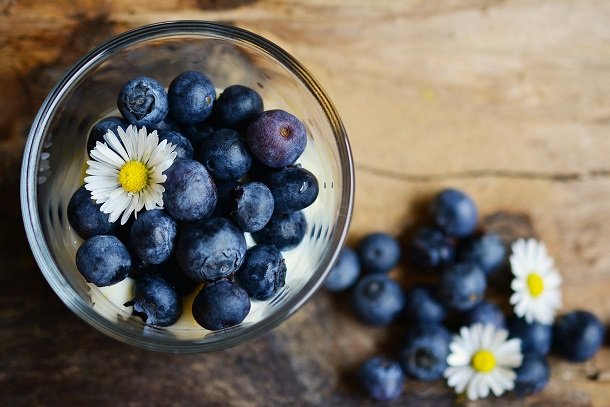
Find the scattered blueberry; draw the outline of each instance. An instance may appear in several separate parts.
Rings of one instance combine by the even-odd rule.
[[[520,397],[531,395],[539,392],[545,387],[549,380],[550,374],[550,369],[545,357],[545,356],[537,354],[529,354],[525,353],[523,357],[523,362],[515,371],[516,375],[514,391]]]
[[[277,171],[273,172],[266,177],[264,181],[269,188],[273,196],[275,203],[275,211],[281,213],[289,213],[301,210],[309,206],[316,200],[319,190],[317,178],[312,173],[305,169],[296,167],[288,167]]]
[[[499,236],[492,233],[468,239],[459,244],[457,254],[458,260],[465,262],[472,262],[478,264],[485,273],[489,274],[498,270],[504,262],[506,255],[506,250],[504,244]]]
[[[229,128],[242,131],[263,112],[263,101],[260,95],[254,90],[248,87],[240,85],[233,85],[226,88],[218,98],[214,107],[215,122],[218,128]]]
[[[216,131],[202,142],[200,149],[199,159],[216,179],[222,181],[235,181],[245,176],[249,171],[252,161],[251,156],[245,143],[236,131],[229,129],[221,129]]]
[[[235,282],[245,289],[249,296],[257,300],[266,300],[272,297],[279,289],[285,285],[286,267],[284,259],[281,253],[275,246],[267,245],[256,245],[249,249],[246,253],[245,259],[242,265],[235,274]]]
[[[79,271],[87,281],[94,284],[99,287],[108,286],[119,282],[126,278],[131,268],[131,259],[128,250],[120,240],[115,236],[101,235],[90,237],[79,248],[76,254],[76,266]]]
[[[494,304],[486,301],[482,301],[477,305],[467,311],[463,314],[463,326],[470,326],[476,323],[480,323],[484,325],[489,324],[493,325],[497,328],[506,328],[506,317],[500,308]]]
[[[463,192],[455,189],[445,189],[437,195],[432,205],[432,212],[436,223],[448,236],[462,237],[467,236],[473,233],[477,225],[478,217],[478,210],[473,200]]]
[[[360,367],[358,376],[361,384],[369,396],[377,400],[385,401],[396,399],[402,393],[405,380],[404,374],[398,362],[393,360],[380,357],[375,357],[368,360]]]
[[[443,373],[447,367],[446,359],[449,353],[449,347],[452,337],[448,330],[441,325],[436,323],[427,323],[425,324],[419,324],[409,328],[405,342],[400,352],[399,360],[405,372],[409,375],[417,379],[426,381],[439,379],[443,377]]]
[[[221,181],[216,183],[217,191],[217,204],[211,216],[225,217],[229,217],[231,207],[233,203],[234,197],[234,192],[236,188],[242,184],[237,181],[227,181],[223,182]]]
[[[238,285],[225,279],[223,279],[205,286],[195,298],[192,308],[192,312],[196,322],[206,329],[211,330],[218,330],[236,325],[242,322],[248,314],[250,310],[250,300],[246,291]]]
[[[554,344],[559,354],[563,357],[574,362],[582,362],[591,358],[598,352],[604,341],[604,327],[598,318],[590,312],[578,310],[569,313],[561,317],[555,321],[553,334],[554,338]]]
[[[148,126],[152,127],[166,117],[168,112],[168,98],[165,90],[161,84],[152,78],[144,76],[140,76],[131,80],[123,85],[118,97],[117,104],[119,110],[125,119],[130,123],[139,126]]]
[[[72,196],[68,204],[67,211],[68,220],[78,235],[85,239],[97,235],[108,235],[117,233],[119,226],[118,222],[113,223],[109,222],[109,215],[104,213],[100,209],[101,205],[96,204],[91,198],[91,192],[85,189],[85,186],[81,186]]]
[[[424,323],[433,322],[440,323],[446,318],[447,312],[446,308],[442,302],[438,299],[435,287],[427,285],[420,285],[412,288],[407,294],[406,298],[405,315],[410,321]]]
[[[186,71],[177,76],[170,84],[168,92],[169,108],[171,116],[179,123],[187,125],[202,122],[210,115],[216,96],[215,87],[208,77],[201,73],[196,71]]]
[[[164,184],[165,191],[163,195],[163,199],[166,209],[173,218],[179,221],[194,221],[205,218],[211,214],[215,208],[217,201],[216,187],[211,177],[205,167],[200,163],[193,160],[180,159],[174,161],[171,167],[164,172],[167,178]]]
[[[269,190],[264,184],[257,182],[250,182],[236,187],[233,192],[233,201],[231,205],[230,214],[231,219],[245,232],[256,232],[264,228],[271,218],[274,210],[274,201],[273,196]]]
[[[247,130],[247,140],[250,150],[255,157],[265,165],[275,168],[279,168],[293,164],[301,155],[305,149],[307,142],[307,132],[303,123],[293,115],[283,110],[269,110],[260,114],[256,120],[250,124]]]
[[[174,246],[174,240],[176,236],[176,223],[164,210],[149,210],[143,212],[136,218],[131,227],[130,237],[131,247],[134,252],[145,262],[152,264],[160,264],[167,260],[171,254]]]
[[[175,146],[176,159],[192,159],[194,154],[193,146],[192,146],[190,141],[180,133],[178,131],[168,130],[163,130],[159,131],[159,141],[165,140]]]
[[[146,276],[136,280],[135,286],[135,295],[132,302],[133,306],[133,314],[139,317],[148,325],[161,326],[169,326],[175,323],[180,317],[182,310],[180,297],[170,284],[166,280],[159,276]]]
[[[99,121],[91,128],[87,142],[87,150],[88,154],[91,150],[93,150],[97,142],[105,143],[104,136],[110,129],[116,136],[118,133],[116,128],[120,127],[125,131],[129,125],[129,123],[121,117],[114,116],[105,118]]]
[[[288,214],[274,214],[264,228],[259,231],[253,233],[252,236],[257,243],[262,244],[269,244],[274,245],[280,250],[287,250],[296,247],[304,238],[307,228],[307,223],[305,217],[301,211]]]
[[[408,248],[409,257],[413,265],[418,269],[424,271],[434,270],[448,265],[454,261],[454,249],[451,241],[440,229],[426,227],[419,230],[415,235]]]
[[[387,325],[394,321],[403,310],[405,305],[405,296],[400,286],[395,282],[384,274],[370,274],[359,281],[356,285],[352,294],[352,305],[357,316],[364,322],[368,324],[378,326]]]
[[[510,338],[519,338],[521,341],[521,349],[523,353],[536,353],[541,355],[545,355],[549,353],[552,346],[553,330],[551,325],[546,325],[534,322],[530,324],[524,318],[512,318],[509,325]]]
[[[395,267],[399,262],[401,255],[401,250],[398,241],[393,237],[385,233],[373,233],[364,237],[360,242],[358,251],[363,269],[369,272],[378,273],[384,273]]]
[[[441,278],[439,291],[441,299],[450,307],[461,311],[465,311],[471,309],[482,301],[486,287],[485,273],[476,265],[471,263],[457,263],[444,271]]]
[[[344,247],[341,251],[336,262],[330,271],[324,283],[324,287],[329,291],[334,292],[344,291],[354,285],[360,274],[360,263],[356,252],[350,248]]]
[[[243,233],[229,221],[223,218],[213,217],[186,226],[179,238],[176,253],[176,258],[181,268],[187,276],[196,281],[204,282],[217,280],[231,274],[237,270],[243,262],[246,251],[246,242]]]

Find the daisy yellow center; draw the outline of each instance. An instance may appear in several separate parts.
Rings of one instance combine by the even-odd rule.
[[[119,182],[124,189],[129,192],[134,193],[142,191],[148,185],[148,169],[141,161],[128,161],[120,170],[118,176]]]
[[[471,362],[472,368],[478,372],[483,373],[487,373],[491,371],[495,368],[496,364],[496,359],[492,352],[485,350],[479,350],[472,356]]]
[[[537,297],[541,295],[544,290],[544,283],[542,278],[539,274],[535,273],[530,273],[527,278],[527,285],[530,293],[532,297]]]

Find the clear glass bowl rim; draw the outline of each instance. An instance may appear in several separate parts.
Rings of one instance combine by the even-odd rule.
[[[62,301],[76,314],[98,330],[120,341],[151,350],[179,353],[209,352],[231,347],[252,339],[272,329],[295,312],[315,293],[333,265],[345,240],[352,214],[354,197],[354,167],[350,148],[345,129],[331,101],[314,78],[299,62],[278,46],[256,34],[230,25],[201,21],[168,21],[143,26],[118,35],[92,50],[74,65],[51,90],[37,113],[30,130],[24,152],[21,172],[20,189],[22,214],[27,237],[34,256],[45,278]],[[54,261],[45,240],[38,211],[37,190],[38,166],[44,135],[62,97],[81,78],[111,55],[133,44],[159,38],[194,35],[233,39],[244,42],[267,54],[293,73],[313,95],[323,110],[333,131],[339,153],[342,176],[341,208],[331,243],[335,249],[314,275],[296,295],[270,316],[252,325],[235,330],[231,329],[200,341],[185,341],[157,335],[145,335],[131,331],[101,316],[71,288]]]

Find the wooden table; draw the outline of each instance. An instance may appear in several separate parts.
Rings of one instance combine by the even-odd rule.
[[[354,320],[340,298],[319,292],[300,312],[273,332],[244,346],[213,354],[182,356],[151,353],[120,344],[96,332],[70,312],[50,290],[32,258],[22,229],[18,199],[18,182],[22,151],[31,121],[47,92],[71,64],[89,49],[113,35],[142,24],[169,19],[201,19],[228,22],[268,37],[297,57],[326,88],[342,116],[351,139],[357,172],[357,196],[350,241],[376,229],[398,234],[416,222],[422,203],[442,187],[453,186],[467,190],[478,202],[488,225],[522,229],[546,241],[565,279],[564,310],[580,307],[592,310],[607,323],[610,319],[610,3],[602,0],[384,0],[323,0],[261,1],[252,0],[78,1],[4,0],[0,2],[0,211],[1,215],[0,254],[0,405],[6,406],[113,406],[194,405],[217,406],[334,405],[363,405],[367,402],[354,383],[352,369],[371,354],[391,351],[404,331],[402,327],[383,330],[364,327]],[[552,381],[542,394],[520,402],[510,396],[481,402],[476,405],[610,406],[610,353],[607,348],[587,364],[571,364],[552,358]],[[452,405],[456,399],[443,383],[424,384],[409,380],[405,393],[394,405]]]

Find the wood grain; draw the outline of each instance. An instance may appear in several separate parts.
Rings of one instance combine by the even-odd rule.
[[[285,48],[310,69],[333,99],[350,134],[357,172],[356,204],[350,237],[352,242],[371,230],[383,230],[398,234],[418,223],[423,203],[440,188],[451,186],[465,189],[477,200],[485,217],[501,212],[515,221],[526,218],[529,226],[548,245],[565,279],[564,309],[585,308],[594,311],[606,324],[610,319],[610,31],[610,3],[602,0],[386,0],[377,2],[362,0],[221,1],[217,0],[120,1],[2,0],[0,6],[0,180],[3,235],[0,239],[0,345],[0,395],[3,405],[236,405],[366,405],[349,372],[365,358],[384,349],[390,352],[402,328],[382,331],[361,326],[349,314],[342,300],[320,292],[302,311],[267,336],[238,348],[210,355],[182,356],[153,354],[124,346],[100,335],[73,316],[48,288],[30,255],[19,218],[18,182],[21,153],[30,124],[46,93],[72,63],[99,42],[134,26],[170,19],[200,19],[228,22],[261,34]],[[553,359],[552,381],[543,394],[520,402],[509,396],[476,405],[610,406],[610,353],[606,347],[591,363],[575,365]],[[395,405],[452,405],[455,399],[442,383],[425,384],[409,381],[405,394]]]

